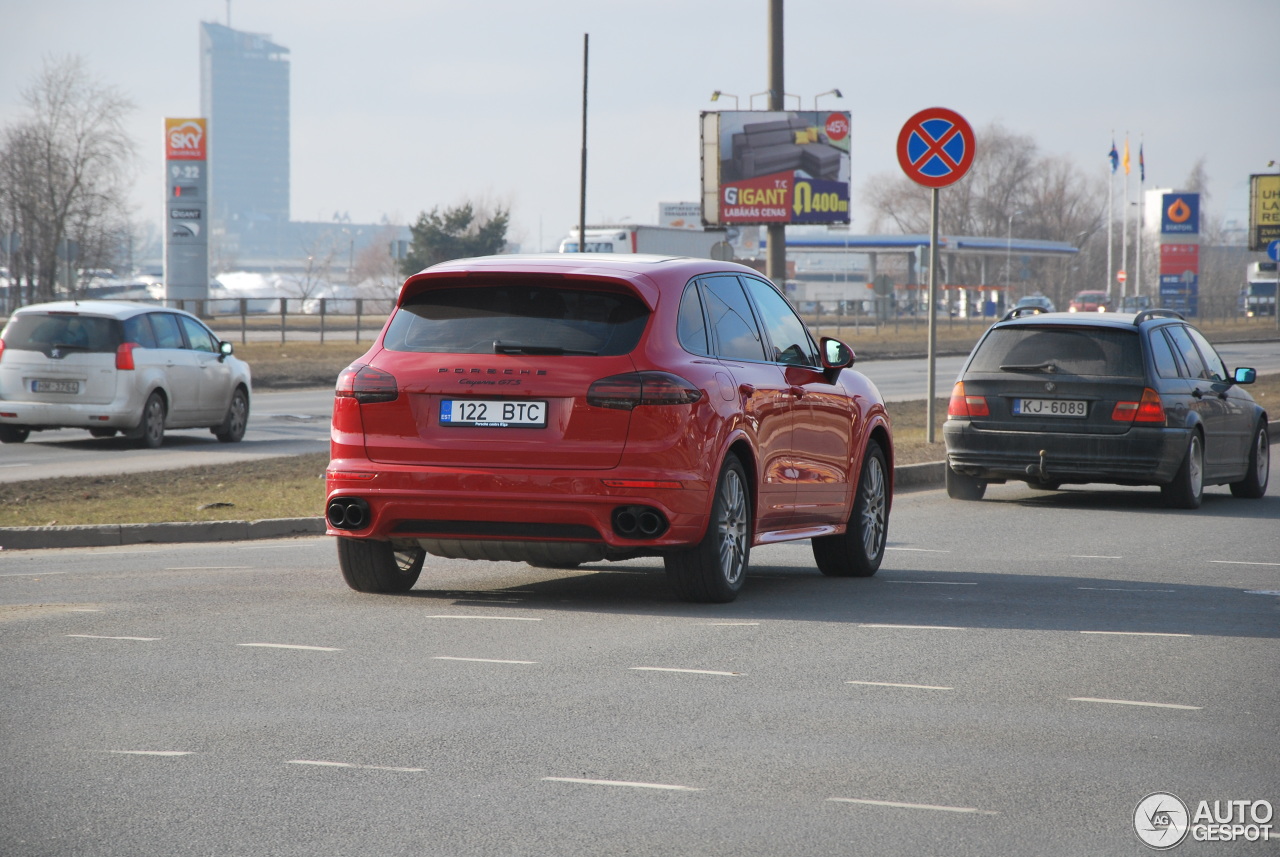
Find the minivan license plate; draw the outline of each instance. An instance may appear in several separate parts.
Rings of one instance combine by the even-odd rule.
[[[445,426],[468,427],[525,428],[546,428],[547,402],[534,400],[506,400],[446,399],[441,401],[440,412],[440,425]]]
[[[54,393],[79,394],[79,382],[75,380],[33,379],[31,383],[31,389],[33,393]]]
[[[1087,417],[1087,402],[1082,400],[1037,399],[1014,398],[1012,411],[1014,415],[1025,416],[1038,416]]]

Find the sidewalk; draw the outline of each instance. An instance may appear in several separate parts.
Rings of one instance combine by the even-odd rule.
[[[120,546],[125,545],[232,541],[322,535],[326,531],[323,517],[308,517],[249,521],[223,521],[179,523],[125,524],[0,528],[0,551],[57,548]],[[944,479],[944,462],[894,467],[895,493],[900,493],[942,487]]]

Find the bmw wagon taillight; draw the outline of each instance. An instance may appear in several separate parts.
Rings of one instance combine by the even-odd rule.
[[[132,370],[136,369],[133,354],[134,349],[138,347],[138,343],[126,342],[118,346],[115,359],[115,368],[118,370]]]
[[[674,405],[691,404],[702,398],[702,392],[690,382],[671,373],[650,371],[615,375],[600,379],[591,384],[586,397],[588,404],[599,407],[629,410],[641,405]]]
[[[1166,421],[1162,401],[1158,393],[1150,388],[1145,388],[1140,401],[1123,401],[1117,402],[1113,409],[1112,420],[1120,422],[1155,423],[1162,424]]]
[[[965,395],[963,382],[956,382],[948,406],[948,417],[980,417],[989,416],[989,409],[985,397]]]
[[[335,389],[335,396],[339,398],[353,398],[361,404],[365,404],[394,401],[398,396],[396,379],[391,374],[363,364],[353,364],[342,371],[338,377]]]

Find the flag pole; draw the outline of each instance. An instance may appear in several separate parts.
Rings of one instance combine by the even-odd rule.
[[[1114,184],[1117,156],[1114,141],[1114,131],[1113,134],[1113,143],[1109,156],[1111,166],[1108,175],[1108,201],[1107,224],[1107,268],[1105,278],[1105,290],[1109,299],[1112,291],[1113,261]]]
[[[1122,212],[1122,246],[1120,271],[1125,272],[1126,279],[1120,283],[1120,294],[1122,306],[1127,290],[1127,266],[1128,234],[1127,229],[1129,201],[1128,197],[1130,165],[1128,132],[1126,132],[1123,161],[1124,174],[1123,185]]]

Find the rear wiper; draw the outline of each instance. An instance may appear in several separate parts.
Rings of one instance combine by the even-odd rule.
[[[598,351],[568,349],[558,346],[505,342],[496,339],[493,344],[494,354],[562,355],[577,355],[598,356]]]
[[[1057,366],[1051,361],[1046,361],[1038,364],[1004,364],[999,367],[1001,371],[1040,371],[1052,374],[1059,371]]]

